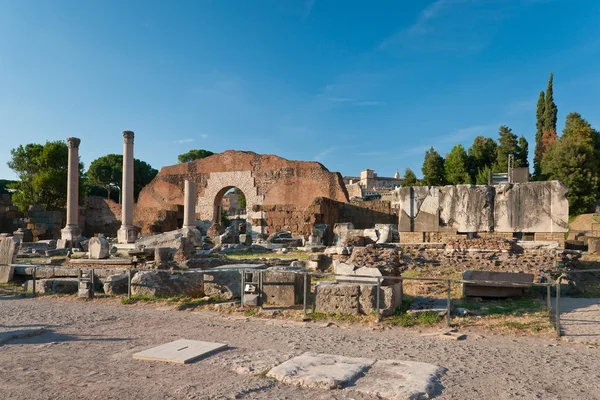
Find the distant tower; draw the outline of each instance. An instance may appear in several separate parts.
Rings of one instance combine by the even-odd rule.
[[[401,178],[398,170],[397,170],[394,176],[394,179],[399,179]]]

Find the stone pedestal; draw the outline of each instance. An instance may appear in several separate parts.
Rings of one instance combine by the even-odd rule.
[[[123,244],[128,243],[133,243],[137,240],[139,231],[137,227],[133,226],[126,226],[122,225],[120,229],[117,232],[117,236],[118,242]]]

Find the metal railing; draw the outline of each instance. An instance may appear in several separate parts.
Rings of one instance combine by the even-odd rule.
[[[505,287],[519,287],[528,288],[535,287],[546,288],[546,308],[551,311],[551,288],[554,287],[556,292],[555,301],[555,327],[557,335],[561,337],[560,312],[560,279],[564,274],[553,282],[534,282],[520,283],[505,281],[472,280],[441,278],[415,277],[390,276],[352,275],[318,272],[303,270],[285,270],[286,273],[303,274],[303,297],[302,306],[304,315],[308,315],[308,277],[316,277],[321,278],[330,277],[335,278],[364,279],[355,283],[360,284],[367,284],[376,281],[376,294],[375,307],[376,323],[381,322],[381,291],[382,281],[393,281],[401,283],[405,281],[424,281],[445,283],[447,287],[446,321],[448,326],[451,326],[452,303],[451,292],[453,284]],[[240,306],[244,308],[245,275],[252,273],[263,274],[267,269],[250,269],[226,268],[199,270],[195,269],[187,270],[166,270],[147,268],[139,268],[134,265],[130,268],[123,267],[117,268],[67,267],[78,271],[78,276],[81,276],[83,270],[94,276],[96,269],[107,272],[118,271],[127,274],[127,298],[132,299],[132,285],[133,271],[138,272],[142,271],[163,272],[173,274],[207,274],[211,275],[228,272],[239,272],[241,285],[240,292]],[[32,288],[33,296],[36,295],[37,269],[53,269],[57,266],[49,266],[18,264],[14,264],[10,266],[32,268]],[[317,286],[315,290],[315,300],[313,304],[313,312],[315,311]],[[583,272],[600,271],[600,270],[584,270]]]

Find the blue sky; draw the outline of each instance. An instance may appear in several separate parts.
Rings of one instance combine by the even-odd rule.
[[[468,147],[476,135],[497,137],[498,126],[505,124],[530,141],[530,151],[534,148],[535,106],[539,92],[545,89],[550,71],[555,73],[554,93],[559,112],[559,131],[568,112],[577,111],[600,129],[600,1],[534,0],[340,1],[330,0],[96,1],[34,1],[0,0],[0,178],[15,178],[6,165],[13,147],[76,136],[81,138],[80,156],[87,167],[97,156],[122,152],[122,130],[136,131],[135,156],[158,168],[176,163],[177,155],[195,147],[217,152],[232,149],[274,154],[290,159],[321,161],[330,170],[356,176],[361,169],[373,168],[383,177],[410,166],[419,176],[425,150],[433,145],[443,155],[457,142]]]

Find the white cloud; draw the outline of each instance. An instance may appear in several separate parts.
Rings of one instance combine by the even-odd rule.
[[[185,139],[175,140],[174,143],[181,144],[190,143],[194,141],[195,140],[191,138],[187,138]]]

